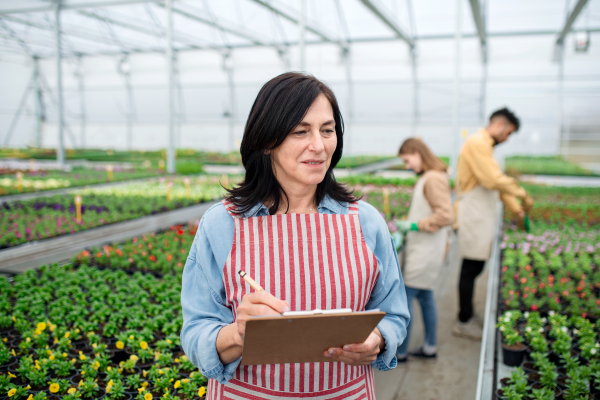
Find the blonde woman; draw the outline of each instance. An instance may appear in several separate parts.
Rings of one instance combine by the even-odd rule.
[[[409,355],[424,358],[435,358],[437,354],[436,342],[437,326],[437,314],[433,290],[445,257],[448,235],[448,226],[452,224],[453,216],[449,178],[446,172],[446,165],[430,151],[424,142],[416,138],[409,138],[400,146],[399,154],[408,169],[413,170],[419,177],[415,187],[407,220],[398,222],[398,229],[406,235],[405,260],[402,274],[404,278],[409,311],[412,316],[412,301],[417,297],[421,306],[425,328],[425,337],[422,348]],[[408,347],[412,323],[411,318],[404,341],[397,351],[398,362],[406,362],[408,355]]]

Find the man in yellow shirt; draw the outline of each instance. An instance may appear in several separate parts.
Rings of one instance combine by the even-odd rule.
[[[522,221],[534,203],[526,191],[512,178],[504,174],[493,156],[494,146],[507,140],[510,135],[519,129],[519,119],[506,107],[491,114],[488,126],[466,140],[458,160],[456,186],[458,201],[458,223],[459,251],[462,261],[459,285],[459,295],[460,311],[453,330],[454,335],[475,340],[482,339],[481,320],[474,316],[472,302],[475,278],[482,272],[485,262],[490,256],[495,226],[497,219],[497,202],[499,197],[506,207],[515,213]]]

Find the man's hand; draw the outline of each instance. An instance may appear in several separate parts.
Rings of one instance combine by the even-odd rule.
[[[530,213],[532,209],[534,204],[534,200],[528,194],[522,201],[522,206],[525,213]]]
[[[347,345],[342,348],[332,348],[324,353],[324,357],[330,357],[337,361],[343,362],[350,365],[369,365],[376,360],[377,356],[385,346],[385,341],[377,327],[369,336],[364,343]]]

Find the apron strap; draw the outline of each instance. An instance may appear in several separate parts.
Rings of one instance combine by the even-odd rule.
[[[359,213],[359,206],[357,201],[353,201],[355,202],[348,203],[349,211],[348,210],[348,215],[358,215]]]
[[[239,218],[242,216],[237,212],[237,208],[234,203],[232,203],[224,199],[223,198],[222,202],[226,209],[229,214],[234,218]]]

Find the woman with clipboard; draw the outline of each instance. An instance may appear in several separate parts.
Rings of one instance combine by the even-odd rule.
[[[246,173],[242,183],[230,190],[226,199],[206,212],[202,219],[184,269],[181,295],[184,323],[181,335],[182,346],[189,358],[209,380],[207,399],[306,398],[375,398],[373,367],[388,371],[396,366],[396,349],[404,339],[409,318],[404,287],[399,271],[397,255],[385,222],[375,208],[355,198],[349,190],[334,180],[333,169],[343,154],[343,122],[335,96],[327,86],[312,76],[296,73],[285,73],[263,85],[252,107],[246,126],[240,150]],[[333,362],[259,365],[240,365],[246,320],[254,316],[278,315],[283,312],[319,309],[327,310],[349,308],[355,311],[378,309],[387,313],[364,343],[349,343],[341,348],[330,348],[323,354]],[[265,291],[256,292],[239,275],[241,270],[255,280]]]

